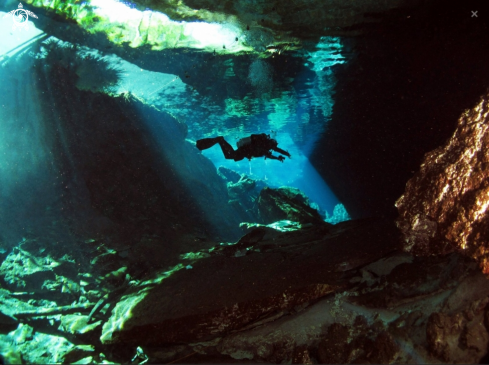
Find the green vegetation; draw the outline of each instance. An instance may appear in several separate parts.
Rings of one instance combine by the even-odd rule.
[[[39,63],[45,65],[51,69],[63,69],[68,76],[67,80],[72,80],[77,88],[84,91],[101,92],[109,91],[121,81],[122,73],[119,69],[114,67],[105,59],[97,55],[82,51],[79,46],[50,40],[43,44],[43,51],[38,60]]]
[[[61,0],[27,0],[28,4],[51,11],[67,19],[75,21],[80,27],[91,33],[104,33],[109,40],[118,45],[127,44],[131,47],[149,46],[154,50],[160,50],[170,48],[187,48],[205,50],[211,52],[218,49],[220,53],[227,53],[232,54],[254,50],[244,42],[234,41],[242,35],[242,30],[235,25],[223,23],[187,22],[173,21],[165,14],[154,11],[140,11],[136,9],[130,8],[123,4],[112,0],[91,0],[84,2]]]

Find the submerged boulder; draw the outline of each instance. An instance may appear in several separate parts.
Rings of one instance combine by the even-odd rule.
[[[486,357],[489,338],[487,327],[489,286],[486,279],[471,259],[456,253],[440,257],[415,257],[399,250],[399,233],[392,222],[376,219],[340,223],[327,230],[320,226],[296,225],[294,230],[273,232],[271,226],[254,228],[236,244],[247,248],[247,254],[237,256],[226,254],[232,246],[217,249],[186,267],[182,266],[130,289],[117,304],[102,331],[101,343],[140,346],[153,349],[147,352],[151,362],[170,362],[185,358],[187,362],[221,359],[225,362],[248,359],[254,362],[275,363],[435,363],[441,361],[451,363],[478,363]]]
[[[421,255],[447,254],[456,250],[477,260],[484,273],[489,274],[489,244],[487,239],[489,230],[489,216],[486,211],[489,204],[489,94],[485,94],[473,109],[465,111],[459,120],[455,132],[445,145],[426,154],[420,170],[407,184],[405,192],[396,203],[400,215],[396,223],[403,233],[405,250]]]
[[[248,193],[254,190],[256,185],[256,184],[255,180],[242,176],[239,181],[235,183],[229,182],[227,185],[229,196],[232,198],[239,198],[243,195]]]
[[[281,187],[276,189],[265,187],[260,193],[258,201],[258,213],[261,219],[265,223],[270,223],[281,220],[289,220],[304,223],[317,223],[326,224],[323,220],[318,211],[312,208],[306,195],[296,188],[288,187]]]
[[[218,168],[218,174],[226,184],[229,199],[228,203],[239,215],[242,221],[260,221],[256,203],[260,192],[267,184],[262,180],[253,179],[244,174],[240,174],[228,168],[222,166]]]
[[[236,183],[240,180],[241,176],[240,174],[235,171],[230,169],[223,166],[220,166],[217,170],[218,175],[227,183]]]

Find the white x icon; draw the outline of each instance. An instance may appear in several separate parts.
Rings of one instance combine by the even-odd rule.
[[[477,13],[479,12],[477,11],[470,11],[472,12],[472,16],[470,17],[478,17]]]

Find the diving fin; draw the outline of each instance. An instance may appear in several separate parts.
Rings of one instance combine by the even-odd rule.
[[[215,144],[219,142],[219,138],[205,138],[196,141],[196,147],[200,150],[204,150],[209,148],[215,145]]]

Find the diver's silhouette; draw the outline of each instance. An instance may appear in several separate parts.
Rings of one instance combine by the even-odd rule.
[[[278,160],[282,162],[285,158],[282,156],[275,157],[277,156],[272,155],[271,150],[278,152],[286,156],[291,157],[289,153],[277,147],[279,143],[274,139],[270,138],[270,136],[263,133],[261,134],[253,134],[249,137],[243,138],[237,142],[238,150],[234,150],[232,146],[221,136],[213,138],[206,138],[197,140],[196,147],[200,150],[208,149],[218,143],[220,146],[226,159],[234,159],[235,161],[239,161],[247,157],[250,161],[252,157],[263,157]]]

